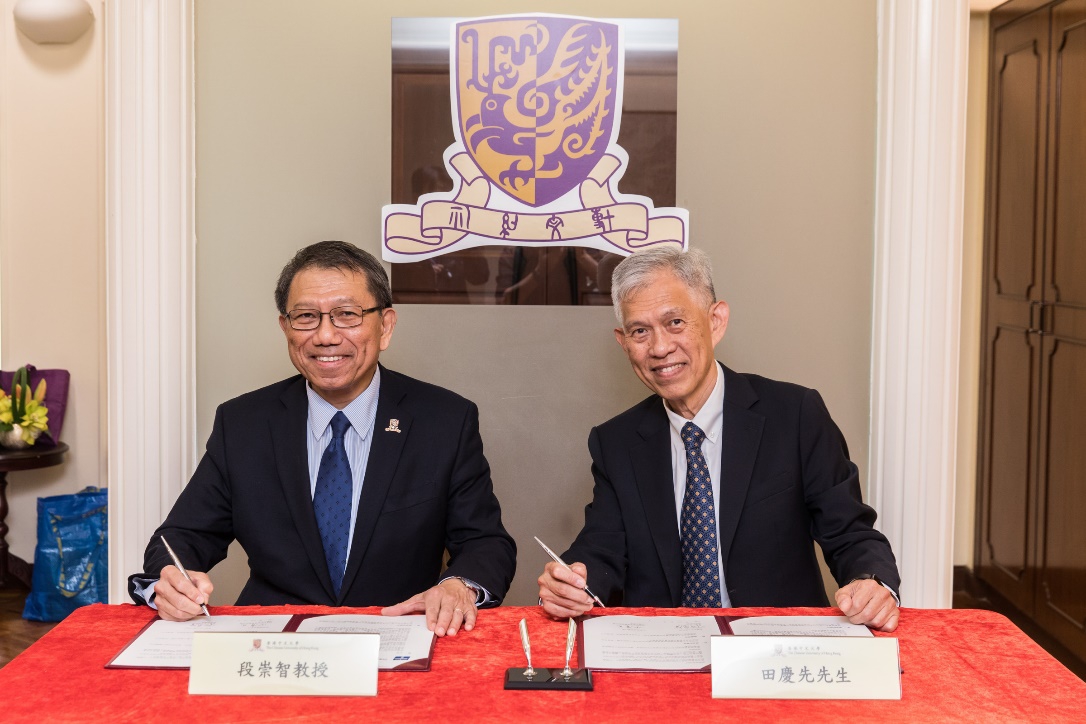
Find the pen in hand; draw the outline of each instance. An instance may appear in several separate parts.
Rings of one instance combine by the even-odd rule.
[[[160,538],[163,543],[175,566],[187,581],[195,587],[195,583],[194,583],[178,557],[164,537],[160,535]],[[210,617],[206,604],[199,604],[205,616]]]
[[[537,537],[533,536],[536,542],[539,544],[552,560],[568,570],[573,571],[568,564],[567,564],[545,544]],[[601,608],[607,608],[602,602],[588,587],[587,582],[583,589]]]

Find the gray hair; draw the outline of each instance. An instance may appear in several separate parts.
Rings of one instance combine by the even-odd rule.
[[[341,241],[321,241],[302,248],[285,266],[279,276],[274,293],[275,303],[280,314],[285,314],[289,290],[295,276],[305,269],[314,268],[348,270],[362,274],[366,277],[368,291],[375,299],[377,305],[382,308],[392,308],[392,295],[388,275],[379,261],[371,254],[347,242]]]
[[[647,286],[652,276],[661,271],[671,272],[693,293],[704,298],[708,306],[717,300],[713,284],[711,263],[707,254],[699,249],[682,250],[671,245],[633,253],[615,267],[612,277],[612,302],[619,325],[623,323],[621,304],[633,294]]]

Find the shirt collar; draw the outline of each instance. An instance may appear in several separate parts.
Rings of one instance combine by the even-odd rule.
[[[369,436],[374,424],[380,385],[380,367],[377,367],[369,386],[342,410],[350,422],[353,430],[364,440]],[[330,424],[332,418],[339,410],[313,390],[307,381],[306,388],[308,403],[308,421],[312,435],[318,440],[322,438]]]
[[[688,420],[673,411],[664,403],[664,408],[670,423],[677,432],[681,433],[682,427],[688,422],[692,422],[700,428],[712,443],[718,443],[722,430],[724,391],[725,384],[722,366],[717,362],[717,378],[713,389],[705,403],[692,420]]]

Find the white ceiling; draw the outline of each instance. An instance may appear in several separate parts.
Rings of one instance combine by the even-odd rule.
[[[984,12],[989,11],[995,7],[1007,1],[1005,0],[969,0],[970,12]]]

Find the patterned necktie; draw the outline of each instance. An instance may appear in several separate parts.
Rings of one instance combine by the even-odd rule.
[[[708,608],[719,608],[721,604],[715,508],[713,492],[707,465],[701,450],[701,444],[705,437],[705,433],[692,422],[687,422],[682,429],[681,438],[685,446],[687,463],[687,481],[680,519],[680,532],[683,561],[683,577],[681,605],[685,607]]]
[[[313,501],[314,509],[329,571],[336,596],[340,593],[346,562],[352,500],[352,474],[345,447],[344,436],[351,423],[342,411],[337,411],[331,421],[332,439],[323,454],[319,468]]]

